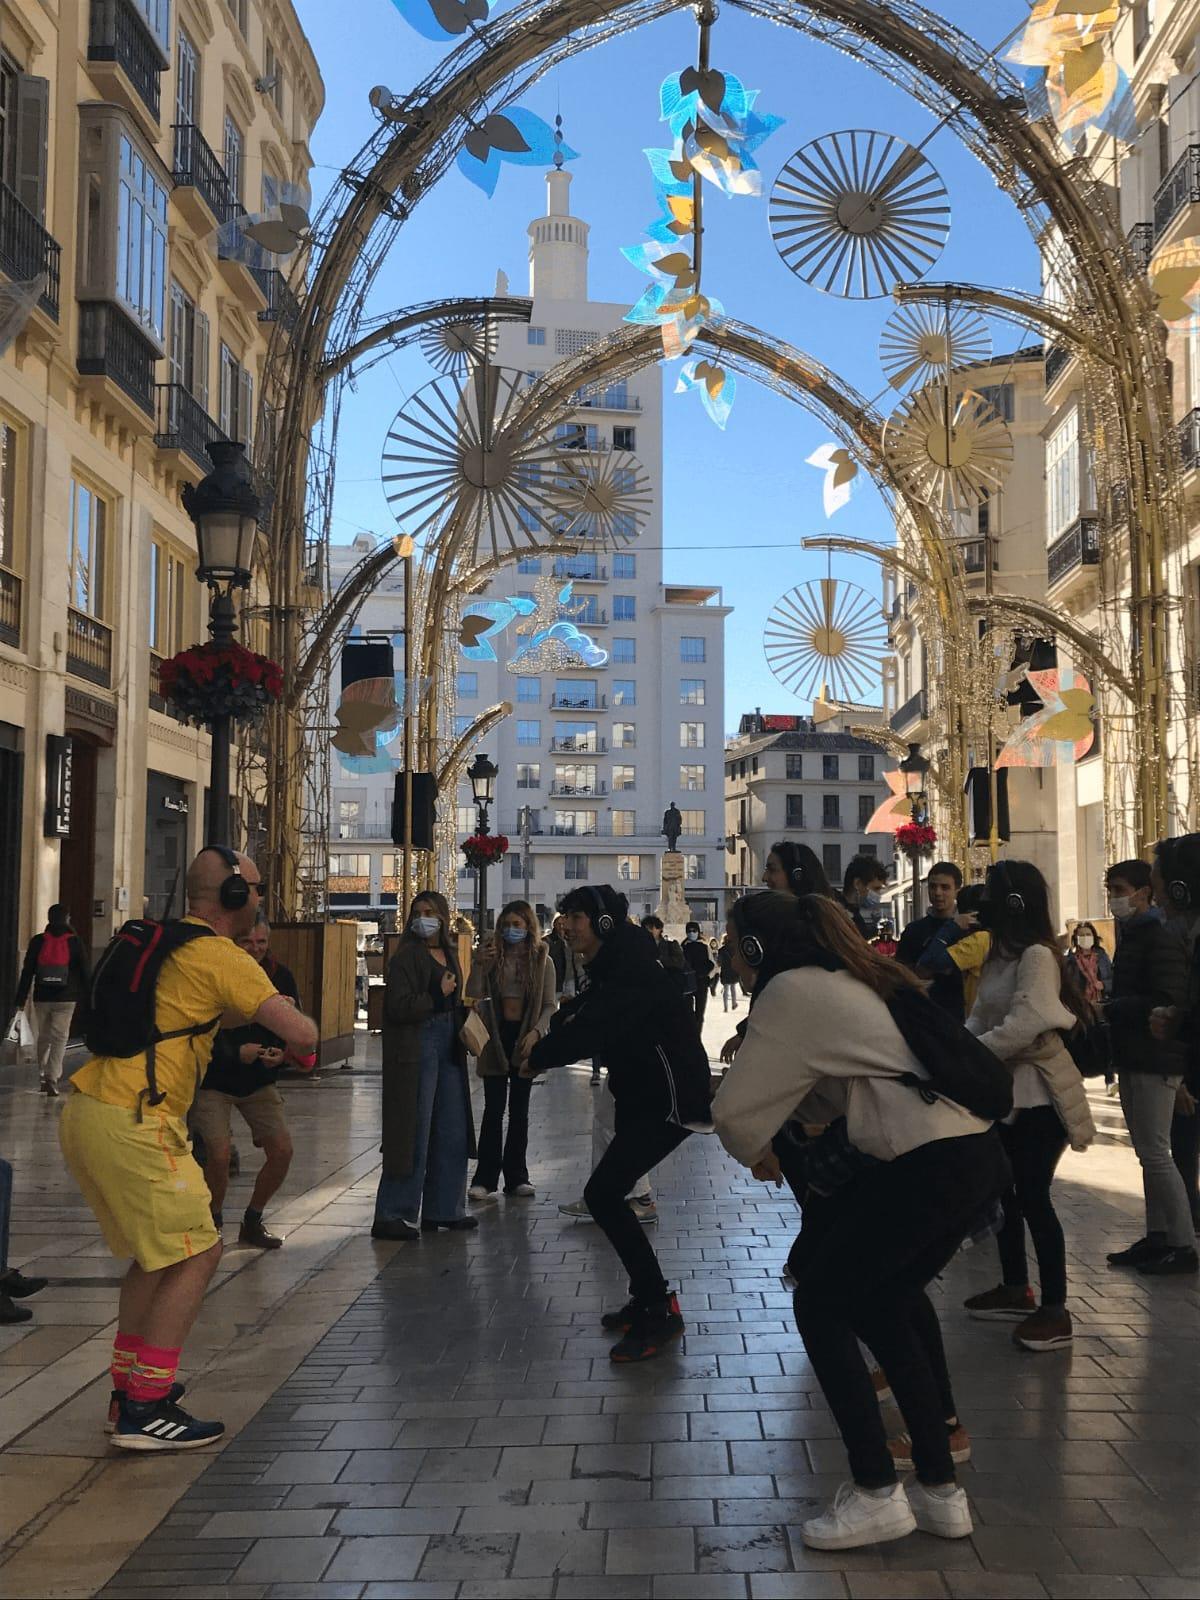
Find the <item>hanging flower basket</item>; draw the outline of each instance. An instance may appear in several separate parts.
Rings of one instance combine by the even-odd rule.
[[[488,867],[503,859],[509,848],[509,841],[505,835],[478,834],[468,837],[460,847],[468,865],[474,868]]]
[[[903,825],[896,830],[895,837],[896,846],[913,862],[933,851],[938,837],[935,829],[927,824],[909,823]]]
[[[159,683],[163,697],[186,719],[200,726],[226,715],[239,722],[252,721],[268,706],[280,699],[283,687],[282,671],[276,663],[235,643],[218,645],[210,642],[181,652],[160,664]]]

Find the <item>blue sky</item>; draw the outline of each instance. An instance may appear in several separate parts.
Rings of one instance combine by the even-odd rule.
[[[826,531],[861,538],[891,538],[882,507],[868,484],[828,523],[821,507],[821,475],[803,461],[830,436],[807,413],[743,379],[726,432],[709,422],[696,396],[667,396],[665,408],[665,578],[719,584],[734,612],[727,625],[726,722],[731,729],[743,710],[807,711],[772,677],[762,652],[762,627],[777,598],[793,585],[825,574],[825,557],[800,551],[799,540]],[[572,203],[591,226],[591,295],[632,304],[647,281],[620,256],[620,246],[639,242],[654,209],[643,147],[665,143],[657,117],[659,82],[694,59],[695,28],[690,12],[677,14],[573,59],[519,102],[551,121],[561,106],[568,143],[578,149]],[[712,63],[762,90],[757,108],[788,118],[758,154],[766,190],[793,150],[824,133],[869,127],[921,142],[935,125],[931,114],[866,68],[829,48],[726,8],[714,30]],[[783,337],[839,372],[869,399],[885,390],[877,346],[891,301],[851,302],[822,295],[793,276],[778,258],[767,228],[765,200],[727,199],[707,190],[704,286],[732,315]],[[542,172],[506,166],[491,201],[452,168],[406,223],[375,285],[369,311],[379,312],[434,298],[491,291],[497,267],[506,270],[517,293],[527,288],[526,225],[545,206]],[[377,82],[403,93],[417,84],[449,50],[415,35],[387,0],[296,0],[325,78],[328,105],[313,138],[316,199],[373,130],[367,92]],[[954,213],[950,241],[930,277],[1032,289],[1037,287],[1037,258],[1029,232],[987,172],[945,128],[925,148],[949,190]],[[386,535],[395,530],[379,482],[380,450],[387,426],[406,395],[433,376],[418,352],[410,352],[377,367],[343,403],[334,538],[348,542],[360,528]],[[1022,0],[942,0],[940,11],[991,49],[1028,11]],[[878,573],[868,562],[836,556],[833,572],[878,594]],[[1011,349],[1019,335],[997,326],[995,349]],[[888,390],[878,402],[886,413],[899,397]]]

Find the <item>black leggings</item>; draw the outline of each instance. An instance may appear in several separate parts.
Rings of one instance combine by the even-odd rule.
[[[1012,1184],[1003,1197],[1004,1222],[997,1240],[1005,1287],[1025,1288],[1029,1282],[1024,1230],[1028,1226],[1038,1264],[1042,1306],[1058,1309],[1065,1305],[1067,1285],[1064,1234],[1052,1202],[1051,1187],[1057,1166],[1068,1144],[1067,1134],[1053,1106],[1043,1105],[1021,1110],[1012,1125],[1001,1125],[999,1130],[1012,1170]]]
[[[606,1235],[627,1270],[631,1297],[644,1306],[663,1300],[669,1289],[645,1230],[625,1200],[639,1182],[688,1137],[688,1129],[663,1121],[622,1121],[618,1107],[615,1135],[585,1186],[583,1198],[594,1221]]]
[[[798,1331],[846,1445],[853,1481],[865,1488],[883,1488],[897,1479],[877,1398],[858,1341],[866,1344],[884,1371],[912,1437],[914,1462],[919,1480],[932,1485],[954,1481],[947,1421],[956,1412],[936,1314],[925,1290],[958,1250],[972,1219],[1002,1191],[1009,1177],[1002,1145],[993,1131],[977,1135],[936,1141],[866,1171],[826,1201],[806,1208],[804,1227],[788,1261],[796,1283],[794,1305]]]
[[[502,1172],[506,1190],[528,1182],[527,1156],[528,1136],[528,1116],[532,1079],[520,1077],[517,1071],[511,1069],[507,1075],[484,1076],[483,1081],[485,1107],[479,1135],[477,1167],[471,1184],[491,1190],[496,1188]],[[521,1026],[520,1021],[501,1021],[500,1026],[501,1042],[510,1063],[515,1057]],[[504,1135],[504,1116],[507,1104],[508,1128]]]

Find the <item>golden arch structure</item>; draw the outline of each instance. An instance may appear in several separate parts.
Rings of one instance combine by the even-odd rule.
[[[1039,241],[1056,237],[1073,273],[1077,314],[1087,318],[1092,346],[1112,358],[1086,362],[1093,427],[1105,447],[1097,453],[1101,502],[1122,504],[1131,631],[1126,671],[1138,704],[1130,754],[1132,830],[1140,847],[1168,831],[1169,717],[1167,556],[1182,532],[1179,480],[1162,331],[1146,281],[1125,242],[1105,191],[1078,165],[1064,164],[1051,127],[1028,120],[1020,85],[975,41],[914,0],[727,0],[738,9],[830,45],[870,66],[949,124],[1014,201]],[[424,83],[398,103],[405,121],[383,123],[341,176],[315,222],[300,320],[289,334],[276,327],[263,389],[272,424],[260,430],[260,467],[274,491],[270,538],[271,646],[289,681],[299,668],[302,643],[295,600],[312,568],[312,547],[325,539],[341,386],[362,344],[363,308],[380,264],[412,211],[452,161],[481,102],[499,109],[568,57],[682,8],[686,0],[526,0],[454,49]],[[275,713],[269,737],[267,845],[278,910],[293,909],[303,802],[302,719],[293,700]]]

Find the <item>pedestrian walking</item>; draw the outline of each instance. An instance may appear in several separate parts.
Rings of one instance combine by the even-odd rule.
[[[422,1231],[468,1231],[479,1224],[466,1208],[467,1166],[476,1151],[465,1050],[459,1035],[463,1020],[460,971],[447,902],[439,892],[425,891],[414,899],[403,936],[387,970],[382,1051],[383,1103],[382,1172],[378,1188],[372,1238],[415,1242]]]
[[[57,1097],[75,1007],[87,998],[91,967],[81,939],[72,927],[69,911],[64,904],[51,905],[44,931],[34,936],[27,948],[14,999],[14,1010],[23,1010],[32,992],[36,1050],[42,1092],[49,1097]]]
[[[1048,887],[1036,865],[1021,861],[1003,861],[989,869],[978,911],[979,924],[991,934],[992,943],[967,1027],[1013,1072],[1014,1111],[999,1131],[1012,1168],[1012,1185],[1003,1198],[1004,1222],[998,1237],[1002,1285],[969,1298],[964,1305],[974,1319],[1016,1321],[1012,1341],[1022,1348],[1039,1353],[1071,1345],[1073,1330],[1067,1304],[1065,1237],[1050,1194],[1054,1175],[1066,1147],[1085,1151],[1095,1139],[1095,1129],[1082,1080],[1061,1036],[1091,1014],[1066,974],[1050,917]],[[1039,1269],[1041,1300],[1037,1305],[1030,1287],[1025,1238],[1028,1227]]]
[[[204,1151],[203,1168],[210,1195],[214,1223],[219,1233],[223,1227],[223,1207],[230,1176],[232,1113],[235,1108],[250,1130],[255,1147],[263,1151],[263,1161],[240,1225],[238,1243],[262,1249],[279,1249],[285,1241],[265,1228],[264,1211],[286,1179],[294,1153],[284,1103],[277,1084],[280,1071],[289,1063],[308,1073],[318,1064],[315,1050],[300,1059],[290,1054],[285,1041],[277,1034],[254,1023],[217,1031],[211,1059],[192,1111],[192,1128]],[[270,925],[261,912],[248,936],[237,943],[257,962],[278,993],[298,1007],[301,999],[293,973],[270,952]]]
[[[685,940],[682,947],[682,957],[691,980],[691,997],[696,1018],[698,1032],[702,1035],[705,1015],[709,994],[709,980],[714,966],[707,947],[701,938],[701,929],[699,923],[692,921],[685,925]]]
[[[733,905],[729,931],[739,970],[755,996],[744,1042],[713,1103],[715,1129],[729,1153],[766,1181],[781,1179],[772,1141],[789,1118],[836,1123],[837,1159],[817,1165],[813,1148],[801,1233],[789,1257],[797,1327],[847,1450],[852,1480],[840,1488],[830,1509],[802,1524],[802,1538],[815,1549],[848,1549],[901,1538],[918,1528],[945,1538],[965,1538],[973,1530],[966,1495],[955,1483],[955,1461],[970,1453],[958,1416],[937,1318],[926,1291],[1008,1179],[1003,1150],[992,1125],[945,1096],[921,1094],[913,1082],[931,1075],[909,1048],[888,1005],[905,991],[919,995],[923,986],[904,966],[871,950],[842,911],[826,898],[772,894],[740,900]],[[916,1481],[906,1489],[898,1480],[899,1440],[890,1446],[861,1340],[881,1364],[910,1432]]]
[[[519,1052],[522,1046],[529,1048],[546,1034],[555,1009],[555,971],[532,906],[518,899],[502,908],[494,937],[475,958],[467,985],[467,997],[478,1001],[476,1012],[487,1027],[489,1040],[475,1067],[484,1086],[485,1107],[478,1142],[478,1160],[467,1198],[476,1202],[495,1200],[501,1175],[506,1196],[530,1198],[534,1196],[527,1165],[528,1125],[531,1080],[519,1073]],[[503,1126],[507,1106],[507,1135]]]
[[[1113,975],[1113,962],[1103,947],[1096,926],[1089,922],[1080,922],[1072,929],[1065,964],[1067,974],[1077,986],[1090,1006],[1099,1013],[1112,993]],[[1116,1072],[1110,1067],[1104,1074],[1106,1091],[1111,1098],[1118,1093]]]
[[[654,943],[646,931],[628,922],[627,899],[607,885],[575,888],[561,902],[569,940],[587,967],[584,991],[555,1015],[548,1033],[529,1053],[527,1070],[538,1073],[598,1052],[609,1068],[607,1090],[615,1102],[614,1136],[585,1186],[584,1199],[591,1216],[605,1233],[629,1274],[629,1302],[601,1319],[604,1327],[623,1335],[609,1353],[615,1363],[649,1360],[683,1332],[683,1317],[646,1234],[625,1198],[644,1177],[687,1138],[692,1125],[708,1123],[710,1097],[708,1062],[686,1001],[656,958]]]
[[[33,1314],[29,1308],[15,1303],[39,1292],[47,1286],[48,1278],[27,1276],[9,1266],[9,1251],[13,1187],[13,1168],[8,1161],[0,1159],[0,1326],[19,1324],[29,1321]]]
[[[235,943],[253,927],[263,892],[258,870],[248,858],[219,845],[199,852],[186,875],[186,918],[174,923],[129,922],[108,947],[93,974],[87,1041],[94,1054],[77,1072],[59,1125],[63,1153],[115,1257],[133,1261],[122,1283],[111,1366],[113,1385],[107,1424],[115,1447],[135,1451],[183,1450],[210,1444],[224,1433],[223,1422],[195,1420],[178,1403],[183,1390],[175,1378],[184,1346],[222,1251],[202,1171],[191,1154],[185,1118],[211,1055],[215,1032],[225,1012],[251,1020],[281,1037],[289,1049],[303,1056],[317,1047],[317,1026],[280,994],[256,961]]]
[[[722,991],[723,1011],[737,1011],[740,1005],[742,990],[733,962],[733,949],[727,934],[718,949],[717,960],[718,973]]]

